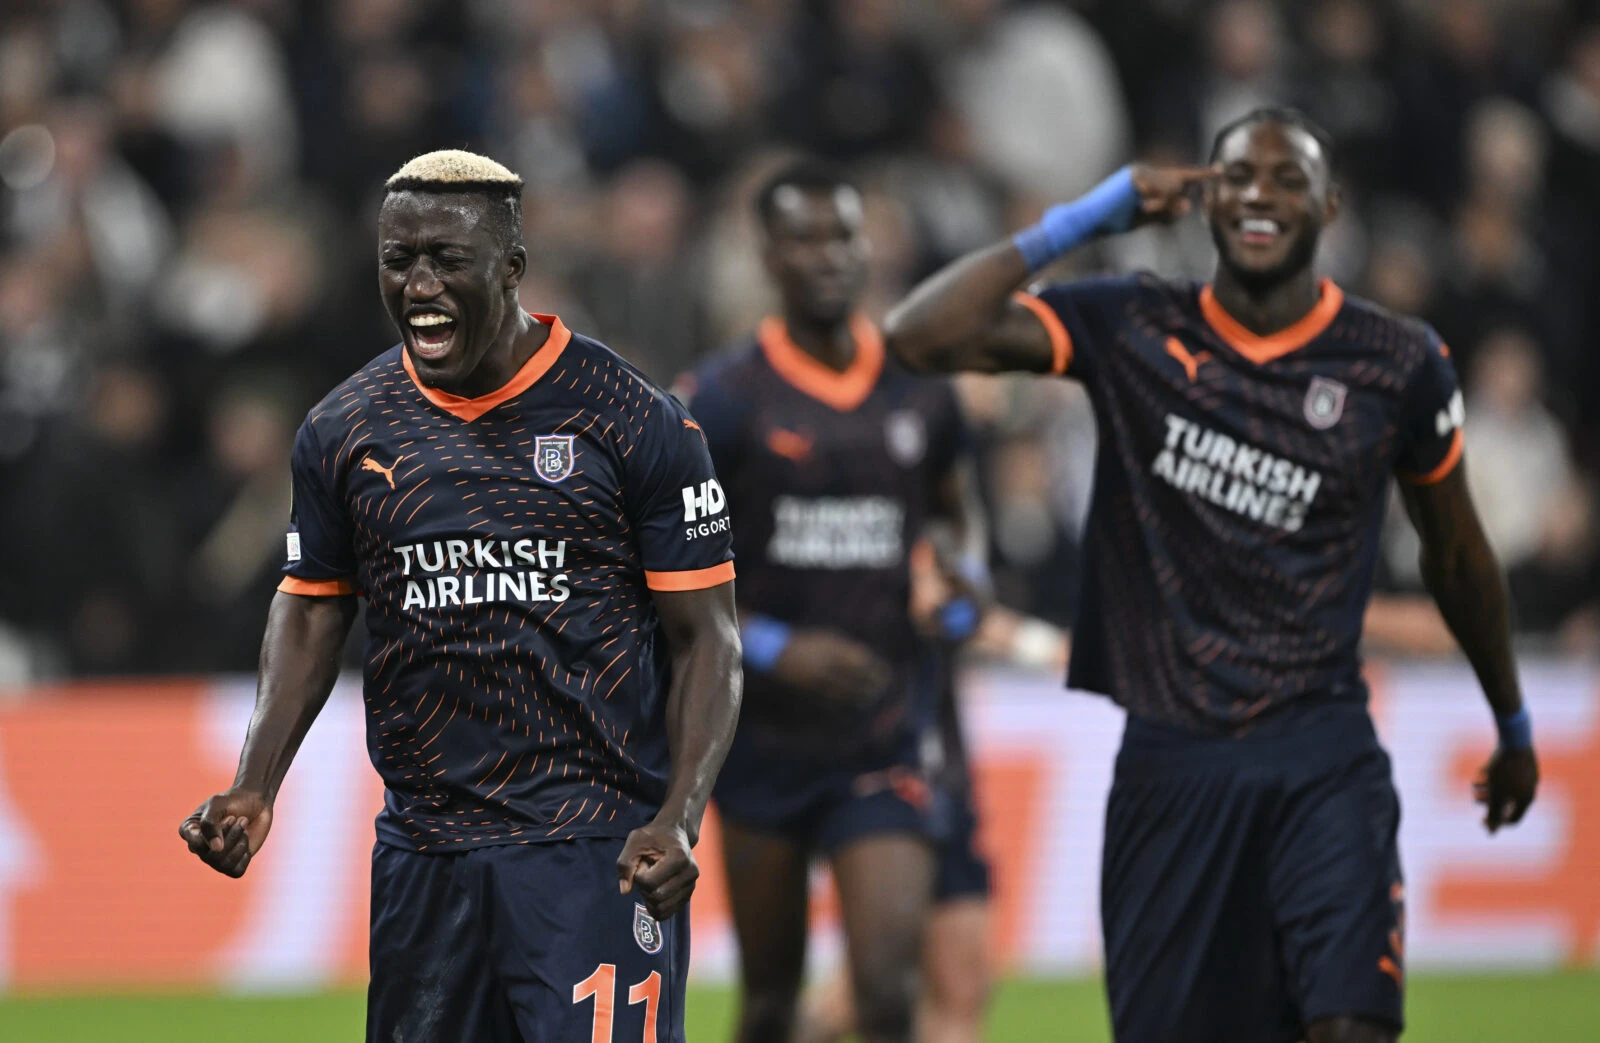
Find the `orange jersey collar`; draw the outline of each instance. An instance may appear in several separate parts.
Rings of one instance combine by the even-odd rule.
[[[855,315],[850,318],[850,328],[855,344],[855,355],[844,371],[831,369],[796,345],[789,336],[785,322],[778,316],[767,317],[759,326],[757,335],[762,350],[768,362],[779,375],[798,390],[840,412],[852,412],[867,398],[875,387],[883,369],[885,354],[882,338],[874,325],[863,316]]]
[[[1205,320],[1226,343],[1242,356],[1259,366],[1299,349],[1321,334],[1333,320],[1343,305],[1344,297],[1342,290],[1329,279],[1323,278],[1320,284],[1321,296],[1316,306],[1293,324],[1270,335],[1263,336],[1252,332],[1227,313],[1216,299],[1211,284],[1204,285],[1200,293],[1200,307]]]

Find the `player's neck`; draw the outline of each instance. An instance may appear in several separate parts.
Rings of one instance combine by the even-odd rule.
[[[785,325],[791,341],[804,352],[830,368],[842,371],[848,368],[855,356],[856,350],[855,340],[848,316],[837,321],[815,322],[790,312],[784,315]]]
[[[476,398],[491,394],[510,382],[548,337],[550,329],[517,306],[504,324],[478,366],[462,381],[460,387],[442,389],[465,398]]]
[[[1314,271],[1309,267],[1281,281],[1265,287],[1250,287],[1239,280],[1224,266],[1219,265],[1214,278],[1212,291],[1217,302],[1235,321],[1256,335],[1267,336],[1292,326],[1315,308],[1321,300],[1321,282]]]

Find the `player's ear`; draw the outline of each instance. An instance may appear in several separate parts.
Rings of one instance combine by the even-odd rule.
[[[505,289],[512,289],[518,286],[526,271],[527,255],[525,247],[521,245],[512,247],[508,252],[505,262],[503,285]]]
[[[1323,221],[1325,225],[1331,223],[1338,215],[1342,209],[1343,201],[1342,191],[1337,183],[1330,182],[1324,207],[1324,214]]]

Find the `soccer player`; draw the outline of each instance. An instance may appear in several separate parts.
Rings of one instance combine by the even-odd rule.
[[[293,507],[283,579],[268,615],[257,701],[234,784],[184,820],[179,832],[203,862],[233,877],[243,874],[267,837],[275,798],[297,748],[328,695],[359,597],[366,605],[365,691],[370,755],[386,786],[373,857],[368,1040],[682,1041],[684,983],[689,954],[686,908],[698,872],[691,849],[737,718],[741,684],[730,543],[720,493],[700,430],[675,402],[607,348],[517,304],[528,255],[521,237],[520,179],[490,159],[451,150],[414,158],[389,179],[378,222],[380,292],[403,340],[333,390],[301,426],[292,452]],[[690,511],[719,523],[706,530],[685,523]]]
[[[1118,1043],[1183,1041],[1365,1043],[1394,1040],[1402,1026],[1403,894],[1396,840],[1399,812],[1388,759],[1372,732],[1357,647],[1392,473],[1420,534],[1426,583],[1475,670],[1499,725],[1499,743],[1476,788],[1490,832],[1521,818],[1536,794],[1537,767],[1510,644],[1505,586],[1468,495],[1461,458],[1461,400],[1447,350],[1428,326],[1348,296],[1312,269],[1319,235],[1339,210],[1325,133],[1292,109],[1253,110],[1218,134],[1206,169],[1126,168],[1076,202],[1050,209],[1037,227],[960,259],[922,283],[888,319],[890,350],[912,370],[1065,373],[1085,382],[1101,432],[1095,494],[1086,531],[1084,604],[1074,635],[1069,684],[1109,695],[1129,712],[1107,812],[1101,886],[1107,986]],[[1196,185],[1220,256],[1210,285],[1168,284],[1148,276],[1091,279],[1015,293],[1032,274],[1090,238],[1185,214]]]
[[[909,376],[886,360],[879,332],[856,311],[868,270],[859,191],[829,167],[801,160],[777,172],[757,194],[767,269],[781,294],[782,314],[764,320],[755,336],[704,366],[693,380],[691,411],[703,426],[738,527],[733,536],[741,571],[739,606],[748,699],[727,764],[716,786],[743,984],[738,1038],[746,1043],[788,1040],[794,1029],[806,947],[809,863],[815,854],[829,859],[839,890],[861,1035],[870,1043],[904,1043],[910,1036],[923,926],[933,893],[938,810],[923,767],[921,744],[932,735],[937,666],[916,636],[909,614],[909,549],[930,519],[948,519],[962,547],[982,546],[962,457],[966,433],[949,382]]]

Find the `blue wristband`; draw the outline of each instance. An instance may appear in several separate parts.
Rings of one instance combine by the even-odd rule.
[[[1139,209],[1140,198],[1132,177],[1132,166],[1122,168],[1075,201],[1050,207],[1038,224],[1015,235],[1013,241],[1033,272],[1098,235],[1130,230]]]
[[[941,633],[946,639],[954,641],[963,641],[976,632],[980,619],[980,614],[977,606],[970,598],[958,597],[948,602],[940,609],[939,618]]]
[[[791,628],[786,624],[766,616],[746,615],[741,625],[742,657],[745,664],[757,673],[766,673],[772,670],[791,638]]]
[[[1496,724],[1499,737],[1499,744],[1502,749],[1516,751],[1532,749],[1533,744],[1531,726],[1531,718],[1525,705],[1516,712],[1508,715],[1496,715]]]

